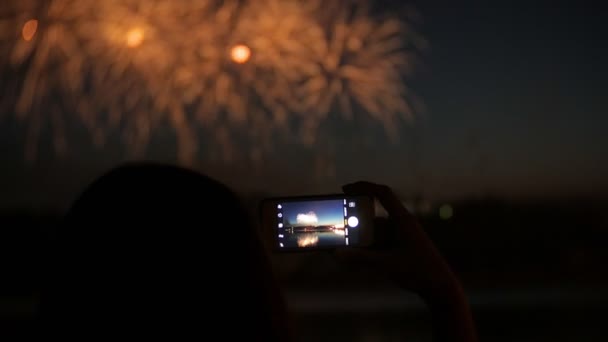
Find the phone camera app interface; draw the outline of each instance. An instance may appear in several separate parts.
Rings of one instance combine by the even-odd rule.
[[[331,247],[355,245],[359,242],[360,219],[357,213],[357,202],[352,199],[327,199],[323,200],[301,201],[289,201],[277,204],[276,225],[278,247],[284,249],[293,249],[317,247]]]

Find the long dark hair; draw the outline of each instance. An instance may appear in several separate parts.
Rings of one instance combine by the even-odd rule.
[[[202,337],[219,336],[225,340],[245,333],[252,340],[275,341],[289,340],[290,336],[283,299],[276,284],[262,243],[246,211],[234,193],[224,185],[194,171],[172,166],[142,163],[125,165],[109,172],[89,186],[74,204],[55,235],[53,249],[49,256],[49,267],[41,303],[40,326],[44,335],[65,338],[113,337],[174,336]]]

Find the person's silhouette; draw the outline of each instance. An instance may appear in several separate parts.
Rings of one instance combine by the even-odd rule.
[[[285,304],[261,240],[246,211],[233,192],[220,183],[198,173],[178,167],[153,164],[130,164],[111,171],[90,185],[76,201],[56,233],[53,246],[48,258],[48,268],[40,309],[40,332],[44,338],[70,340],[172,338],[231,340],[240,337],[258,341],[289,341],[293,338]],[[372,250],[347,249],[336,254],[341,260],[359,265],[369,265],[405,289],[418,293],[428,303],[433,319],[434,337],[440,341],[476,341],[471,314],[460,284],[430,239],[387,186],[362,182],[344,186],[345,193],[366,195],[376,198],[389,213],[388,225],[374,228],[391,243],[388,248]]]
[[[46,337],[56,337],[60,339],[137,338],[187,336],[189,340],[214,336],[222,341],[245,335],[254,340],[279,341],[290,339],[282,297],[275,285],[267,257],[247,213],[233,192],[223,185],[195,172],[176,167],[152,164],[131,164],[113,170],[94,182],[76,201],[56,233],[40,309],[40,332]]]

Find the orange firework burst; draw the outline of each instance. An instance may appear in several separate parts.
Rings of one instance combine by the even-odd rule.
[[[19,71],[20,79],[9,87],[18,88],[19,97],[12,104],[18,117],[31,123],[27,154],[34,156],[41,127],[48,120],[55,131],[55,149],[62,154],[67,148],[63,125],[65,119],[74,116],[88,129],[95,143],[102,145],[109,131],[120,129],[124,132],[128,148],[135,153],[143,152],[152,134],[164,124],[176,131],[180,160],[185,163],[193,162],[199,146],[197,132],[214,137],[227,155],[237,151],[231,133],[241,127],[248,137],[268,143],[273,131],[289,132],[294,123],[304,129],[303,142],[312,143],[318,126],[335,107],[348,114],[354,106],[362,109],[392,132],[398,118],[410,118],[412,114],[402,76],[409,66],[411,58],[402,38],[412,34],[404,22],[396,18],[378,18],[364,7],[348,2],[337,2],[339,6],[326,6],[323,1],[289,0],[181,0],[47,0],[10,0],[0,5],[0,62]]]
[[[327,7],[323,1],[318,1],[316,6],[323,14],[326,39],[320,40],[310,59],[319,67],[308,74],[306,82],[299,90],[303,97],[307,109],[323,118],[335,107],[347,118],[352,117],[352,109],[355,105],[383,124],[388,134],[395,138],[399,116],[409,121],[413,116],[413,111],[409,103],[409,94],[403,78],[410,69],[415,51],[423,46],[411,46],[406,38],[420,45],[425,43],[402,19],[389,16],[380,17],[371,15],[369,7],[353,2],[345,2]],[[315,120],[308,125],[314,128],[319,120]],[[315,133],[309,131],[309,136]]]

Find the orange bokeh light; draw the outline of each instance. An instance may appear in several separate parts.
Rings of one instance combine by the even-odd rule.
[[[251,51],[249,47],[245,45],[240,44],[233,47],[232,46],[231,53],[231,57],[234,62],[240,64],[246,63],[250,58],[251,56]]]
[[[38,25],[38,20],[32,19],[31,19],[24,24],[22,31],[22,36],[25,41],[31,41],[34,37],[37,31]]]
[[[126,41],[127,46],[133,48],[140,46],[143,42],[144,38],[144,32],[142,29],[138,28],[133,28],[135,29],[132,29],[127,32]]]

